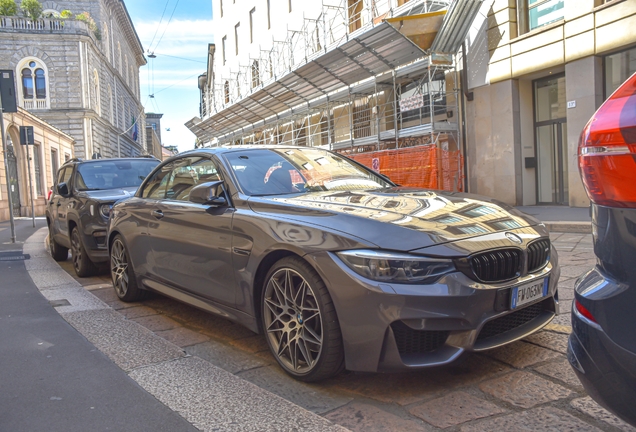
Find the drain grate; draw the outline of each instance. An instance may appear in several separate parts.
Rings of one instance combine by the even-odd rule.
[[[30,255],[28,254],[24,254],[20,252],[16,251],[17,252],[0,252],[0,261],[21,261],[30,259]]]

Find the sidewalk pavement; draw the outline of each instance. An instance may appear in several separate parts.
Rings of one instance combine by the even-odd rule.
[[[196,356],[187,355],[185,351],[137,323],[126,318],[86,290],[53,261],[44,245],[48,230],[41,228],[27,239],[21,251],[2,252],[9,261],[0,261],[3,276],[0,280],[0,319],[2,323],[0,335],[0,362],[3,366],[3,378],[0,384],[0,430],[36,430],[59,431],[94,430],[156,431],[223,430],[258,431],[345,431],[345,429],[272,393],[242,379]],[[5,224],[0,224],[0,236],[9,238],[3,230]]]
[[[517,209],[542,221],[551,232],[579,233],[588,234],[592,232],[591,225],[590,207],[547,206],[516,206]]]

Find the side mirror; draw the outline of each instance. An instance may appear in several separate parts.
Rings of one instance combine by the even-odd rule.
[[[68,197],[70,195],[69,193],[69,189],[67,183],[63,182],[57,185],[57,190],[58,194],[64,197]]]
[[[225,191],[223,185],[223,181],[215,181],[213,182],[208,182],[197,185],[189,192],[189,201],[194,203],[207,205],[215,207],[221,207],[227,205],[227,200],[225,197]]]

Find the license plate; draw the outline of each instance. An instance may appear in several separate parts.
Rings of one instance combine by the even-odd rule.
[[[549,278],[544,278],[544,279],[536,281],[513,288],[511,298],[511,309],[514,309],[544,297],[548,295],[548,286]]]

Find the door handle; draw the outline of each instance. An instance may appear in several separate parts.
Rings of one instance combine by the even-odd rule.
[[[162,211],[160,210],[153,210],[152,212],[151,210],[151,215],[158,219],[160,219],[164,216]]]

